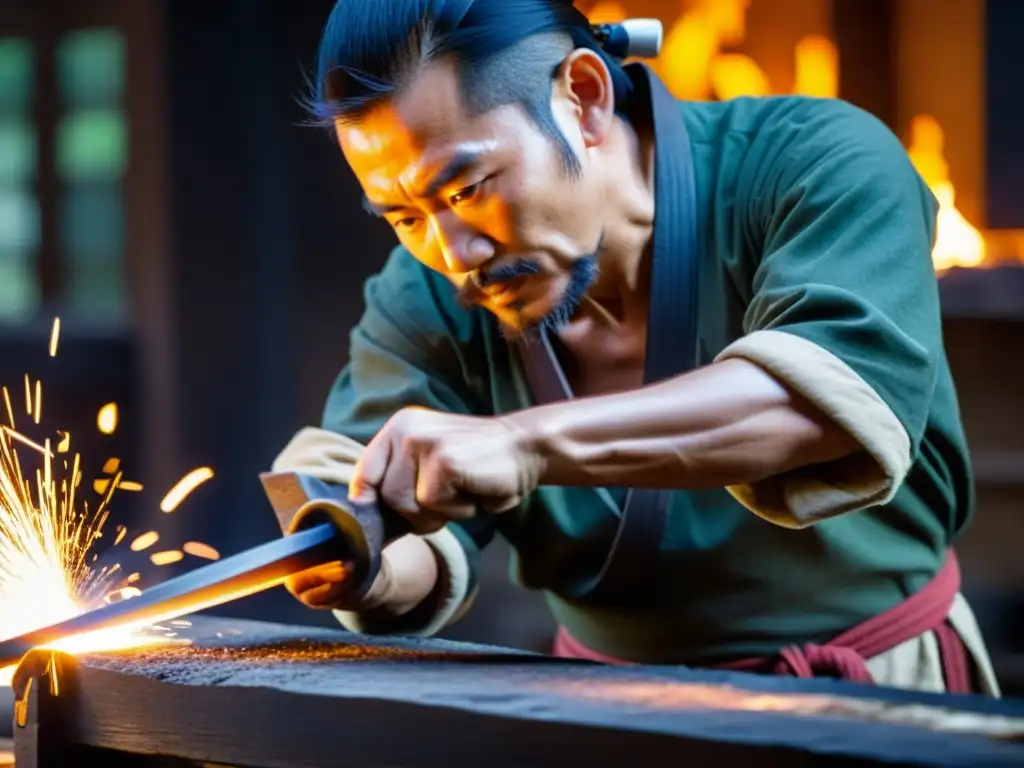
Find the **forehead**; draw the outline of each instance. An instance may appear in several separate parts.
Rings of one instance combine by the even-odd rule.
[[[368,193],[375,189],[388,190],[397,182],[410,184],[438,163],[445,163],[456,153],[466,150],[478,151],[500,140],[508,132],[509,110],[502,108],[470,118],[464,105],[456,69],[452,62],[442,61],[427,66],[398,97],[375,108],[356,122],[336,124],[336,131],[344,156]]]

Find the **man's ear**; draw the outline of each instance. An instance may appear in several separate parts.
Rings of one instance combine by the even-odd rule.
[[[556,74],[553,86],[553,100],[563,101],[577,120],[581,135],[587,148],[598,146],[605,141],[613,123],[615,107],[614,92],[611,74],[602,58],[594,51],[584,48],[579,48],[572,51],[563,61]]]

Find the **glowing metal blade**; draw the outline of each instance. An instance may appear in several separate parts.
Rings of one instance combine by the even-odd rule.
[[[146,590],[141,596],[101,607],[68,620],[0,642],[0,667],[16,664],[29,650],[49,645],[65,639],[107,629],[131,627],[138,629],[229,602],[276,586],[290,576],[312,567],[338,560],[337,542],[338,530],[333,524],[324,523],[256,547],[195,570]]]

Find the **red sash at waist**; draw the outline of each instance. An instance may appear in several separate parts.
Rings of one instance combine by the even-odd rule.
[[[960,571],[955,554],[951,549],[940,572],[924,588],[891,609],[844,632],[823,645],[810,643],[781,649],[776,656],[736,660],[716,665],[712,668],[756,672],[803,678],[831,677],[853,682],[874,683],[865,660],[890,650],[929,631],[936,635],[942,661],[947,693],[970,693],[972,688],[967,652],[960,637],[948,620],[949,611],[960,588]],[[564,627],[559,627],[552,652],[558,657],[584,659],[613,664],[632,663],[601,654],[588,648],[570,635]]]

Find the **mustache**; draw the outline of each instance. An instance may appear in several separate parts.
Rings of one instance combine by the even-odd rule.
[[[489,286],[506,282],[522,277],[538,274],[542,271],[540,264],[530,259],[526,259],[489,270],[477,270],[471,276],[458,290],[457,295],[459,301],[465,308],[480,303],[486,295],[482,289]]]

